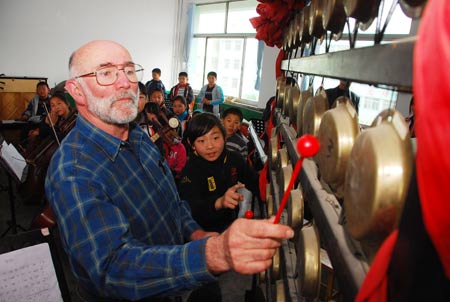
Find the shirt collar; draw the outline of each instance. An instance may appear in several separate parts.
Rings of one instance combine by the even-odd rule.
[[[123,141],[116,137],[111,135],[95,126],[86,119],[80,114],[77,119],[77,127],[82,135],[86,137],[97,145],[99,149],[103,150],[103,151],[111,161],[114,161],[119,153],[122,145],[123,147]],[[137,145],[142,138],[142,134],[135,130],[138,128],[135,123],[131,123],[129,131],[129,142],[131,146]]]

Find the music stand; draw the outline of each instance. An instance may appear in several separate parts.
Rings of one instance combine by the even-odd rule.
[[[2,166],[7,173],[8,181],[8,185],[7,189],[9,198],[10,214],[10,220],[6,222],[8,223],[8,228],[0,236],[2,239],[10,230],[12,234],[17,234],[18,230],[27,231],[24,227],[17,223],[17,220],[15,206],[15,198],[13,190],[13,183],[12,179],[14,178],[16,182],[22,182],[12,170],[7,162],[0,156],[0,166]],[[3,143],[3,138],[0,134],[0,143]],[[0,153],[2,148],[0,144]]]

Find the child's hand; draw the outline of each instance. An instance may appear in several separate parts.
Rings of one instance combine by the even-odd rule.
[[[51,126],[52,124],[55,125],[58,119],[58,115],[55,111],[51,111],[47,116],[45,120],[46,124],[50,125]]]
[[[244,188],[245,186],[246,185],[240,183],[231,187],[226,191],[224,195],[216,200],[215,207],[217,209],[221,209],[225,208],[234,209],[238,206],[239,202],[243,200],[243,195],[239,193],[235,192],[240,188]]]
[[[38,136],[40,132],[39,129],[40,128],[35,128],[37,129],[30,130],[28,134],[29,139],[30,137],[34,137]]]

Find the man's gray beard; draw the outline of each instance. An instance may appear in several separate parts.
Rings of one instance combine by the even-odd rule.
[[[137,92],[138,91],[134,92],[130,90],[122,92],[109,98],[98,98],[93,96],[92,92],[83,81],[79,81],[86,95],[87,99],[87,109],[104,122],[111,124],[126,124],[132,121],[136,118],[137,114],[138,96]],[[124,115],[122,110],[116,107],[113,107],[114,103],[124,97],[132,97],[133,102],[126,105],[129,110],[130,110],[130,114]]]

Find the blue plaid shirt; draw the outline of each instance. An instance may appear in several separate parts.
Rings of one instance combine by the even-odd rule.
[[[67,136],[53,157],[47,173],[45,189],[52,208],[56,216],[64,247],[69,257],[72,269],[81,286],[96,296],[135,300],[150,297],[174,296],[208,282],[214,281],[215,277],[207,269],[205,257],[205,239],[187,243],[192,232],[200,228],[191,216],[188,204],[179,198],[170,170],[156,147],[142,130],[134,124],[130,124],[129,139],[125,142],[100,130],[79,115],[76,125]]]

